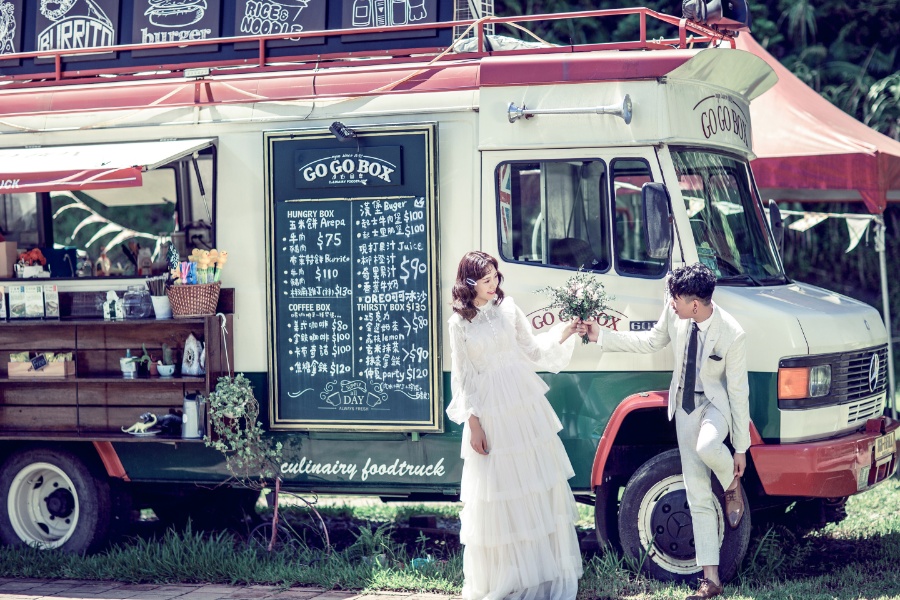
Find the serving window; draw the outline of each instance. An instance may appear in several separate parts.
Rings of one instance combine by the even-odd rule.
[[[78,154],[82,148],[89,154],[93,147],[48,148],[46,151],[72,157],[73,172],[91,174],[81,185],[55,185],[55,181],[38,181],[55,177],[64,182],[77,181],[72,174],[28,172],[18,180],[41,191],[0,194],[0,227],[7,241],[15,242],[20,252],[38,247],[47,260],[51,278],[107,276],[133,277],[167,272],[166,251],[172,244],[183,257],[195,248],[208,249],[215,247],[215,196],[216,152],[211,140],[185,140],[178,149],[181,155],[171,156],[172,147],[153,148],[154,142],[141,144],[158,153],[134,174],[133,168],[90,171],[84,168],[85,157]],[[149,250],[152,265],[149,272],[138,269],[137,262],[142,250]],[[109,272],[100,273],[96,266],[102,252],[109,261]],[[136,144],[109,144],[114,154],[122,146],[124,152],[133,151]],[[92,188],[92,181],[102,181],[101,187]],[[127,187],[117,187],[116,182],[121,182]],[[23,164],[22,156],[13,156]]]

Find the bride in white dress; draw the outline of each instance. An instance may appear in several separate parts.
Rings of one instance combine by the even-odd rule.
[[[562,324],[545,333],[535,336],[524,314],[498,287],[502,280],[496,258],[481,252],[469,252],[460,263],[453,292],[453,315],[449,321],[452,361],[451,377],[452,401],[446,412],[451,420],[464,425],[461,455],[464,460],[461,485],[461,542],[464,546],[464,586],[462,595],[465,600],[574,600],[583,568],[574,524],[577,509],[567,480],[575,475],[557,432],[563,427],[546,398],[547,386],[534,370],[560,371],[570,361],[579,329],[575,323]]]

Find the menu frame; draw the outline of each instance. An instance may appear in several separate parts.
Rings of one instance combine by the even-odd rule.
[[[279,152],[298,154],[296,145],[308,143],[311,148],[334,144],[335,136],[327,129],[302,129],[264,132],[266,215],[266,246],[269,403],[269,430],[287,430],[361,432],[442,432],[444,428],[440,337],[442,329],[440,294],[437,173],[437,125],[433,122],[426,123],[352,126],[357,138],[338,147],[343,151],[358,152],[369,147],[397,146],[399,138],[416,140],[416,148],[403,149],[404,154],[425,151],[418,169],[402,168],[403,189],[362,185],[338,185],[326,190],[306,190],[294,184],[292,199],[276,198],[276,180],[294,179],[295,173],[283,173],[286,154],[276,161]],[[284,285],[276,272],[278,245],[277,233],[279,203],[309,209],[326,204],[347,202],[349,214],[353,215],[355,203],[404,202],[415,201],[415,207],[424,209],[424,242],[427,261],[426,305],[428,329],[427,336],[427,376],[422,378],[423,388],[427,385],[427,398],[415,399],[426,405],[415,418],[405,419],[396,415],[386,418],[358,418],[353,411],[324,410],[321,417],[296,417],[287,415],[286,402],[297,401],[288,397],[288,390],[281,390],[282,370],[286,368],[283,339],[289,327],[279,316],[279,299],[284,293]],[[356,372],[351,372],[342,383],[341,377],[309,395],[310,401],[334,393],[337,383],[358,384]],[[358,292],[351,284],[350,306],[356,305]],[[382,392],[369,385],[368,394]],[[416,194],[408,194],[411,186],[416,188]],[[293,160],[289,163],[295,171],[297,167]],[[358,264],[351,258],[351,269]],[[352,338],[353,345],[362,341]]]

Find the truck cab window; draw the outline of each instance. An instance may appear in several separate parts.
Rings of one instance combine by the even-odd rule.
[[[754,190],[746,162],[723,154],[691,150],[676,150],[673,154],[673,161],[697,249],[699,260],[711,268],[724,281],[771,283],[783,281],[784,275],[768,233],[765,216]]]
[[[615,197],[615,248],[616,270],[621,274],[641,277],[654,278],[663,276],[667,270],[666,260],[652,258],[648,255],[643,230],[643,219],[641,199],[641,189],[644,183],[653,182],[651,171],[646,161],[639,159],[614,159],[612,163],[613,185]]]
[[[570,269],[605,271],[610,267],[608,236],[608,180],[605,162],[597,160],[561,160],[503,163],[496,168],[499,238],[502,258],[509,261],[531,263]]]

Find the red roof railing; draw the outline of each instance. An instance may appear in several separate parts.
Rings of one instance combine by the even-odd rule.
[[[0,75],[0,82],[7,82],[0,89],[53,86],[63,83],[85,83],[93,81],[160,79],[181,76],[186,69],[206,68],[231,72],[273,72],[314,68],[357,65],[364,59],[369,66],[389,62],[420,62],[430,56],[434,62],[478,58],[491,55],[542,54],[562,52],[585,52],[601,50],[654,50],[690,47],[694,44],[707,44],[725,40],[734,48],[734,39],[726,34],[700,24],[645,8],[631,8],[508,17],[488,17],[478,20],[451,21],[390,27],[391,33],[428,31],[461,27],[473,29],[480,51],[467,53],[456,53],[445,47],[429,47],[389,50],[370,50],[324,54],[301,54],[290,56],[269,56],[268,43],[274,41],[385,33],[383,28],[360,28],[314,31],[289,34],[219,38],[145,44],[133,44],[91,48],[25,52],[3,55],[1,59],[53,58],[54,70]],[[596,18],[603,19],[639,15],[639,35],[637,40],[574,45],[566,45],[497,52],[485,52],[485,28],[490,25],[526,25],[530,22]],[[105,53],[192,47],[212,47],[225,44],[243,44],[256,43],[256,56],[218,60],[191,60],[190,56],[166,57],[167,63],[90,69],[80,62],[76,68],[65,59]],[[647,39],[648,18],[667,24],[677,29],[677,38]]]

